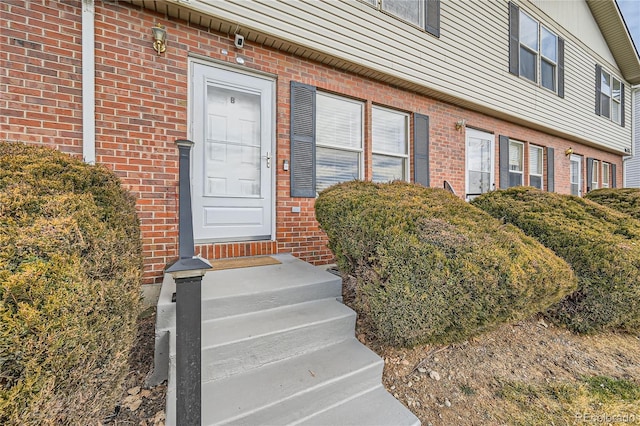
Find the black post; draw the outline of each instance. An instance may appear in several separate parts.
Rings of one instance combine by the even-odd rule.
[[[173,275],[176,285],[176,425],[181,426],[201,426],[201,281],[205,271],[211,268],[210,264],[203,259],[194,256],[194,245],[190,188],[190,151],[194,143],[187,140],[177,140],[179,151],[179,251],[180,259],[166,270]]]

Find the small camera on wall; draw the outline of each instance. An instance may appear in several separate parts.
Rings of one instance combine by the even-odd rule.
[[[243,48],[244,46],[244,38],[243,36],[239,34],[235,34],[235,37],[234,44],[236,48]]]

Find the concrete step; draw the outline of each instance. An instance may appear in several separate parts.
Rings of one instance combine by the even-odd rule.
[[[333,299],[323,299],[316,301],[296,304],[253,313],[203,322],[202,349],[202,382],[214,380],[307,352],[353,337],[356,317],[355,312]]]
[[[289,254],[272,255],[281,264],[207,272],[203,278],[202,289],[202,315],[203,321],[237,315],[320,299],[341,297],[342,282],[340,278],[319,268],[302,261]],[[157,307],[155,362],[153,375],[148,380],[149,384],[154,385],[168,379],[168,373],[170,350],[170,330],[175,327],[175,303],[171,301],[175,290],[175,283],[170,275],[166,273]]]
[[[380,385],[383,362],[377,355],[359,343],[354,337],[346,341],[279,362],[270,364],[256,370],[208,383],[203,386],[203,424],[266,425],[283,425],[311,415],[327,406],[331,406],[362,392]]]
[[[288,254],[270,256],[280,261],[281,264],[206,272],[202,284],[202,321],[253,312],[312,300],[332,297],[341,298],[342,282],[340,278],[319,268],[302,261]],[[175,290],[175,283],[171,275],[165,274],[158,306],[158,329],[167,329],[175,326],[175,303],[171,301]]]
[[[356,313],[333,298],[286,306],[248,314],[202,322],[202,382],[205,383],[231,376],[340,342],[354,337]],[[171,415],[175,415],[175,333],[172,329],[169,333],[170,347],[167,398],[167,419]]]
[[[378,382],[378,386],[362,393],[354,395],[354,397],[316,414],[290,424],[309,426],[395,426],[420,426],[421,422],[416,416],[397,400]]]

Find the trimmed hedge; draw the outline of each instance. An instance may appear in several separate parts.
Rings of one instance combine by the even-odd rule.
[[[608,188],[606,189],[600,189],[588,192],[584,197],[600,204],[629,215],[640,221],[640,188]]]
[[[355,308],[374,331],[377,338],[384,344],[408,346],[424,343],[446,343],[458,341],[492,328],[501,323],[522,318],[547,308],[575,289],[576,281],[570,267],[550,251],[511,225],[505,225],[446,191],[402,182],[383,184],[356,181],[336,185],[322,192],[315,203],[316,216],[323,230],[327,233],[330,246],[342,271],[355,277]]]
[[[554,251],[571,265],[578,276],[579,284],[578,290],[548,312],[553,318],[576,332],[585,333],[615,329],[632,332],[640,331],[640,223],[629,216],[582,198],[545,192],[530,188],[519,187],[485,194],[471,202],[494,216],[513,224]]]
[[[12,143],[0,143],[0,424],[21,425],[64,424],[93,424],[114,409],[127,370],[128,356],[135,337],[136,318],[139,311],[142,264],[140,233],[133,199],[121,187],[117,178],[104,167],[89,166],[60,152]]]

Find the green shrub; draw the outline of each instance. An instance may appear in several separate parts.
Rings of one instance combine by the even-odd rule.
[[[317,219],[329,238],[329,243],[341,270],[355,276],[355,307],[383,343],[406,346],[424,343],[445,343],[458,341],[491,328],[503,322],[522,318],[545,309],[575,289],[576,282],[570,267],[550,251],[512,226],[503,224],[444,190],[427,188],[406,183],[376,184],[368,182],[348,182],[331,187],[321,193],[315,205]]]
[[[578,277],[578,290],[566,298],[549,312],[552,317],[577,332],[586,333],[610,329],[617,329],[633,332],[640,330],[640,223],[629,216],[582,198],[539,191],[531,188],[518,187],[489,193],[475,199],[472,203],[493,215],[515,225],[554,251],[572,266]]]
[[[105,168],[86,165],[66,155],[49,149],[29,147],[20,144],[0,143],[0,424],[23,425],[58,424],[91,424],[113,410],[126,372],[128,355],[135,336],[135,323],[140,304],[141,250],[139,227],[132,199],[121,187],[116,177]]]
[[[636,219],[640,220],[640,188],[608,188],[606,189],[600,189],[588,192],[585,197],[586,198],[603,205],[623,213],[630,215]]]

